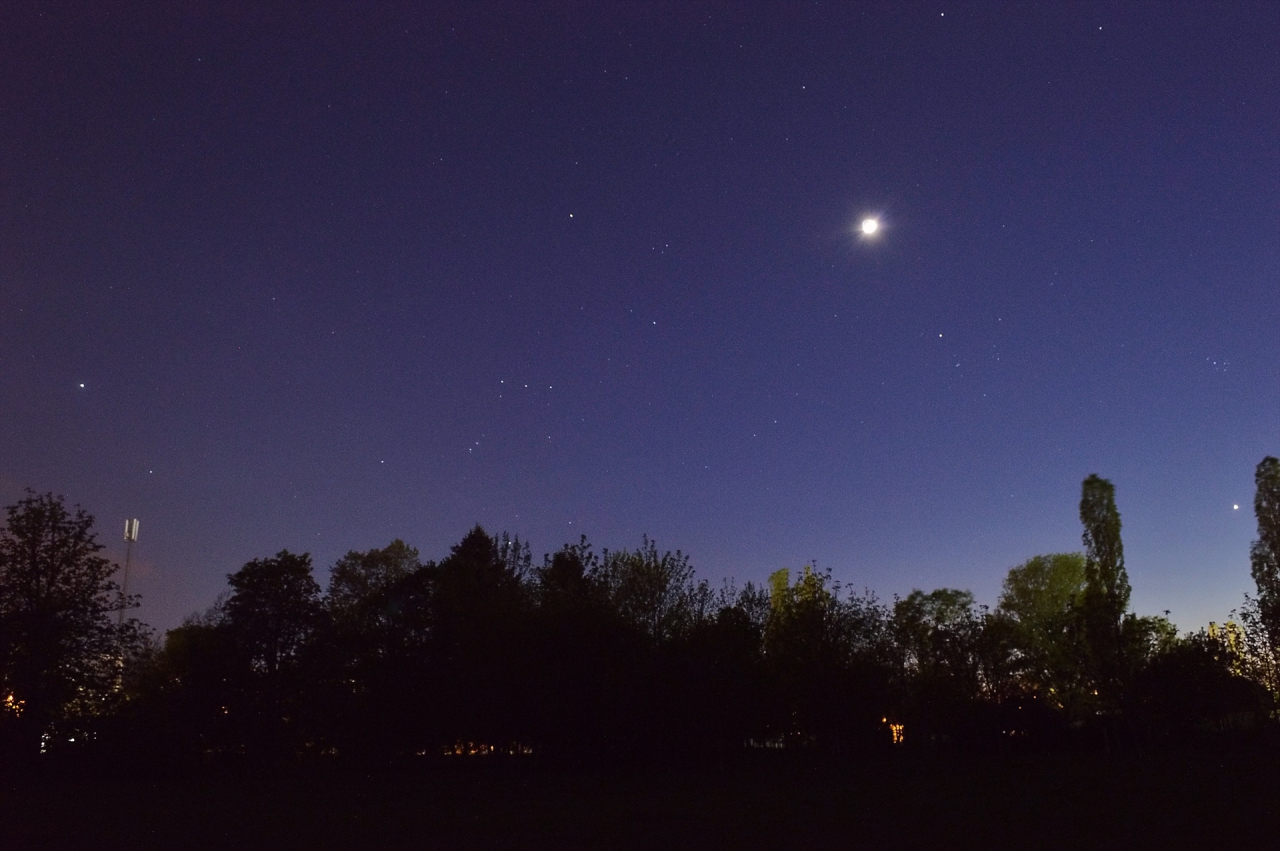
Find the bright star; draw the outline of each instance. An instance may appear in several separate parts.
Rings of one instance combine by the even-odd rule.
[[[874,218],[865,218],[860,225],[860,229],[863,235],[870,236],[876,234],[880,227],[878,220]]]

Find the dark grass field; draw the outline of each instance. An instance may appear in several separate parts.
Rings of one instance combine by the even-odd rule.
[[[475,760],[400,771],[361,772],[327,765],[268,770],[221,769],[155,779],[47,769],[22,779],[6,773],[0,802],[0,849],[363,848],[1139,848],[1280,847],[1280,763],[1273,748],[1238,747],[1168,753],[1142,752],[966,758],[905,753],[870,764],[816,767],[781,759],[716,770],[563,770],[528,763]]]

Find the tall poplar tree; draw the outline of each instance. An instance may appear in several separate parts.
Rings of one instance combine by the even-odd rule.
[[[1124,564],[1120,516],[1115,503],[1114,484],[1092,473],[1083,481],[1080,508],[1085,554],[1085,584],[1081,610],[1095,686],[1103,697],[1112,697],[1118,686],[1123,664],[1122,628],[1124,615],[1128,607],[1131,590]]]
[[[1257,588],[1257,607],[1265,631],[1273,647],[1280,647],[1280,459],[1268,455],[1258,465],[1255,472],[1256,489],[1254,503],[1259,538],[1251,544],[1251,572]]]

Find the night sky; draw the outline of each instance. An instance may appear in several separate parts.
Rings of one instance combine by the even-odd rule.
[[[635,547],[646,532],[664,549],[683,549],[704,578],[749,580],[814,561],[848,586],[891,594],[956,585],[993,604],[1007,569],[1035,554],[1080,549],[1080,481],[1095,472],[1115,482],[1135,609],[1193,629],[1241,604],[1249,579],[1254,466],[1280,444],[1280,4],[1070,4],[299,4],[291,12],[244,4],[46,4],[6,3],[0,27],[0,499],[11,505],[27,487],[60,493],[95,513],[110,555],[123,560],[123,518],[141,518],[132,588],[145,596],[139,616],[162,630],[212,603],[230,571],[283,548],[312,552],[321,584],[338,555],[403,539],[438,559],[476,523],[529,540],[536,558],[585,533],[597,547]],[[865,217],[882,223],[873,239],[858,234]]]

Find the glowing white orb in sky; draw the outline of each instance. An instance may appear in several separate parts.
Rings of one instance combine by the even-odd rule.
[[[865,218],[860,225],[860,229],[863,235],[867,236],[871,236],[877,233],[879,229],[879,221],[874,218]]]

